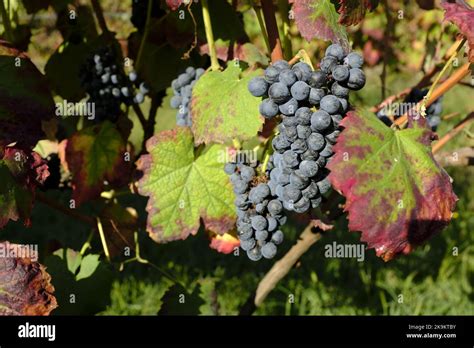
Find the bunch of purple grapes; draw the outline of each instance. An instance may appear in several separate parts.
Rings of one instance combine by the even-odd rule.
[[[284,235],[280,228],[286,221],[282,204],[271,192],[269,185],[263,182],[259,183],[256,174],[257,162],[250,162],[246,160],[238,160],[235,162],[230,162],[225,164],[224,170],[230,177],[236,197],[234,203],[237,209],[237,229],[241,247],[247,254],[250,260],[257,261],[263,257],[269,259],[273,258],[277,252],[277,247],[283,240]]]
[[[196,69],[191,66],[186,68],[185,72],[181,74],[175,79],[173,80],[171,85],[173,90],[174,95],[170,102],[172,108],[178,109],[176,117],[176,124],[179,126],[191,126],[192,124],[189,107],[193,88],[199,78],[204,74],[205,70],[201,68]]]
[[[442,104],[442,96],[434,101],[426,110],[426,119],[429,126],[435,132],[441,122]],[[428,89],[421,90],[415,87],[404,100],[402,105],[410,103],[411,106],[421,101],[428,94]],[[386,109],[382,109],[377,112],[377,117],[387,125],[390,126],[393,124],[390,118]],[[404,112],[404,108],[396,108],[393,117],[395,119],[401,117]]]
[[[266,69],[263,77],[257,77],[251,80],[248,87],[252,95],[264,98],[260,106],[260,113],[268,119],[280,115],[282,121],[278,128],[279,132],[272,141],[273,150],[272,163],[273,168],[269,174],[270,178],[268,185],[272,194],[277,196],[286,210],[303,213],[320,205],[323,196],[330,188],[326,164],[333,154],[332,147],[335,143],[340,132],[339,124],[349,108],[348,98],[350,90],[360,90],[365,84],[366,78],[362,70],[363,60],[359,54],[353,52],[346,55],[342,47],[336,43],[328,47],[320,64],[320,70],[313,71],[307,63],[300,62],[292,66],[286,61],[277,61]]]
[[[150,92],[144,82],[139,82],[136,74],[133,70],[127,75],[124,73],[123,66],[120,62],[121,61],[115,52],[111,47],[107,46],[100,49],[90,56],[82,66],[80,71],[81,85],[85,89],[89,96],[89,102],[95,103],[95,120],[100,121],[105,120],[116,121],[121,111],[120,107],[122,102],[128,105],[144,103],[144,96]]]

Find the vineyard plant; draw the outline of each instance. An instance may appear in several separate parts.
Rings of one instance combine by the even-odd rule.
[[[457,0],[363,0],[0,0],[0,315],[474,315],[474,127],[474,2]]]

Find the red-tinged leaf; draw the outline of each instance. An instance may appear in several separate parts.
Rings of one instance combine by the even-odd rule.
[[[41,121],[51,119],[54,115],[54,103],[47,83],[44,77],[24,53],[11,47],[4,41],[0,41],[0,149],[12,143],[16,142],[18,147],[27,148],[32,148],[44,135],[41,126]]]
[[[90,127],[82,130],[74,134],[68,141],[66,147],[66,158],[67,166],[72,175],[73,198],[78,206],[88,200],[97,198],[103,190],[105,181],[114,186],[121,186],[127,181],[130,171],[130,162],[126,162],[126,146],[124,141],[120,134],[113,124],[107,121],[102,124]]]
[[[57,306],[56,298],[54,296],[54,287],[50,284],[51,278],[46,271],[44,266],[32,260],[31,251],[28,246],[19,245],[2,242],[0,245],[0,315],[49,315]],[[23,256],[30,256],[28,257],[18,257],[18,255]]]
[[[356,0],[340,0],[340,7],[338,11],[340,14],[339,23],[343,24],[347,26],[354,25],[358,24],[365,16],[367,11],[372,11],[378,6],[379,0],[362,0],[364,1]]]
[[[235,212],[233,206],[234,194],[229,180],[223,169],[226,148],[222,145],[213,145],[206,147],[196,155],[191,131],[185,126],[180,128],[159,133],[147,141],[147,150],[149,154],[141,156],[136,166],[145,173],[138,183],[138,190],[141,195],[150,197],[146,208],[148,213],[147,228],[151,238],[160,243],[187,238],[190,234],[195,235],[199,228],[201,218],[207,230],[222,234],[233,228],[235,221]]]
[[[450,178],[434,159],[431,150],[431,141],[434,135],[428,128],[421,126],[424,122],[410,122],[409,128],[397,132],[387,127],[372,114],[368,112],[350,112],[341,123],[344,128],[334,148],[335,155],[328,165],[331,172],[329,177],[334,187],[346,197],[345,209],[348,213],[349,230],[362,232],[361,240],[367,242],[369,248],[375,248],[377,255],[387,261],[400,254],[408,254],[412,249],[443,229],[450,220],[457,198],[453,191]]]
[[[449,3],[443,0],[441,6],[445,9],[445,20],[453,22],[457,26],[461,32],[466,38],[468,42],[470,50],[469,55],[469,61],[474,63],[474,9],[466,3],[462,4],[458,3]]]
[[[166,0],[166,3],[169,8],[173,11],[177,10],[179,7],[183,2],[183,0]]]
[[[230,233],[226,233],[222,235],[210,232],[209,237],[211,241],[210,248],[215,250],[220,253],[227,254],[231,253],[240,246],[240,242],[238,238],[234,235]]]
[[[338,43],[347,50],[349,50],[349,45],[345,27],[339,24],[338,19],[339,16],[330,0],[293,0],[293,8],[296,24],[303,37],[308,41],[310,41],[315,38],[319,38],[325,40],[330,40],[335,43]]]
[[[3,156],[0,160],[0,228],[2,228],[11,220],[15,221],[19,220],[23,220],[25,225],[29,226],[31,222],[30,219],[31,210],[33,205],[36,187],[44,182],[49,175],[48,167],[45,161],[35,152],[29,153],[17,148],[7,147],[4,152]]]

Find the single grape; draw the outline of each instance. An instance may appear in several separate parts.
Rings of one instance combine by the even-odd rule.
[[[276,245],[271,242],[267,243],[261,248],[261,255],[265,258],[270,259],[274,258],[277,252],[277,248]]]
[[[296,111],[298,108],[298,101],[294,98],[292,98],[285,103],[279,106],[279,111],[284,115],[289,116],[294,115]]]
[[[319,168],[316,162],[314,161],[304,160],[300,163],[299,168],[299,169],[303,175],[307,177],[311,177],[315,176],[318,172]]]
[[[320,67],[323,72],[327,74],[331,73],[334,68],[338,65],[337,59],[335,57],[329,56],[327,56],[323,58],[320,63]]]
[[[265,80],[269,83],[272,84],[277,82],[279,78],[279,70],[276,68],[272,66],[269,66],[265,71],[264,76]]]
[[[318,151],[324,148],[325,144],[325,139],[323,135],[319,133],[314,132],[307,138],[308,148],[314,151]]]
[[[310,125],[311,122],[312,112],[308,107],[301,107],[295,112],[295,116],[298,123],[302,125]]]
[[[331,93],[337,97],[340,98],[348,98],[349,94],[349,89],[340,85],[338,82],[334,82],[331,87]]]
[[[278,230],[274,232],[271,238],[271,242],[275,244],[275,245],[279,245],[283,242],[284,236],[283,232],[280,230]]]
[[[325,86],[327,82],[327,78],[325,73],[323,71],[319,70],[312,72],[310,77],[308,81],[308,84],[313,88],[321,88]]]
[[[351,68],[350,71],[349,80],[348,78],[347,85],[348,87],[353,90],[359,90],[364,87],[366,80],[365,74],[364,73],[361,69],[357,68]]]
[[[339,100],[336,96],[332,95],[326,95],[321,99],[320,104],[320,108],[330,114],[334,114],[338,113],[341,107],[341,104]]]
[[[256,215],[251,217],[251,221],[252,227],[256,230],[264,230],[267,228],[268,224],[266,218],[260,215]]]
[[[278,82],[271,85],[268,91],[268,93],[270,97],[275,103],[279,105],[284,103],[290,99],[291,98],[290,93],[287,86],[280,82]]]
[[[344,63],[348,65],[351,68],[362,68],[363,63],[363,59],[358,53],[352,52],[347,55],[348,56],[344,59]]]
[[[262,258],[262,254],[260,249],[256,247],[255,248],[248,250],[247,249],[247,254],[248,258],[252,261],[258,261]]]
[[[316,131],[322,131],[326,129],[331,125],[332,121],[331,117],[328,112],[327,112],[323,110],[319,110],[315,112],[314,112],[311,118],[311,128]],[[311,148],[311,146],[310,145],[310,149],[317,150],[316,148]]]
[[[311,68],[307,63],[303,62],[297,62],[292,68],[292,69],[295,73],[298,79],[298,80],[306,82],[310,79],[312,73],[312,69]]]
[[[332,71],[332,77],[333,77],[335,81],[342,82],[344,82],[348,80],[349,76],[349,69],[347,66],[343,65],[337,65]]]
[[[291,93],[292,97],[299,101],[302,101],[308,98],[310,92],[310,88],[306,82],[302,81],[298,81],[292,85],[291,88]]]
[[[226,174],[230,175],[235,173],[237,166],[236,168],[236,164],[228,162],[224,166],[224,170]]]
[[[266,95],[268,90],[269,86],[266,80],[262,77],[256,77],[249,81],[248,88],[249,92],[255,97],[261,97]]]
[[[283,60],[277,60],[271,65],[275,68],[280,71],[286,70],[291,68],[290,64],[287,62]]]
[[[311,105],[316,105],[316,106],[320,105],[321,98],[322,99],[325,95],[325,93],[323,89],[317,88],[311,88],[309,96],[309,100],[308,100]]]
[[[279,75],[279,81],[289,87],[293,85],[298,79],[294,71],[293,71],[289,69],[284,69],[286,70],[282,70]]]
[[[260,104],[259,108],[260,114],[264,116],[266,118],[272,118],[278,115],[279,109],[278,105],[270,99],[264,99]]]
[[[327,56],[331,56],[335,58],[340,61],[341,61],[344,59],[345,55],[344,50],[341,45],[337,44],[332,44],[326,49],[325,54]]]

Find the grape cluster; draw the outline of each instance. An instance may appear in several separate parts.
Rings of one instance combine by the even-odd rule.
[[[189,105],[192,94],[192,90],[198,79],[204,74],[205,70],[201,68],[196,69],[191,66],[186,68],[185,72],[180,74],[177,78],[173,80],[171,85],[173,90],[174,95],[171,99],[170,103],[171,107],[178,110],[176,117],[176,124],[179,126],[191,126],[192,124],[189,109]]]
[[[348,98],[350,90],[360,90],[365,84],[365,74],[361,69],[364,61],[359,54],[353,52],[346,55],[341,45],[333,44],[328,47],[324,57],[321,61],[319,70],[313,71],[307,63],[300,62],[292,66],[286,61],[277,61],[266,69],[263,77],[257,77],[251,80],[248,87],[252,95],[264,98],[260,105],[260,112],[266,119],[281,115],[282,122],[279,126],[279,133],[272,139],[273,154],[271,159],[273,168],[269,173],[270,179],[268,183],[272,195],[276,195],[286,210],[303,213],[320,205],[323,196],[330,188],[326,164],[333,154],[332,147],[335,143],[340,132],[339,124],[349,108]]]
[[[144,97],[149,91],[144,82],[139,82],[137,76],[136,72],[132,71],[127,75],[123,72],[123,66],[112,48],[107,46],[100,49],[87,59],[81,68],[80,74],[82,87],[85,89],[89,96],[89,102],[95,103],[95,120],[100,121],[108,119],[109,120],[115,122],[119,116],[121,103],[125,103],[127,105],[140,104],[144,101]]]
[[[257,162],[239,161],[226,163],[224,169],[230,177],[236,197],[234,203],[237,209],[237,227],[241,248],[246,251],[249,258],[254,261],[258,261],[263,257],[269,259],[273,258],[276,254],[278,245],[283,241],[284,236],[280,228],[286,221],[286,216],[284,216],[282,203],[272,194],[269,185],[259,179],[256,175]]]
[[[431,104],[426,110],[426,119],[429,126],[435,132],[441,121],[442,105],[442,97],[440,97]],[[414,88],[410,93],[404,100],[403,103],[409,103],[414,105],[422,100],[428,93],[428,89],[421,90],[416,88]],[[387,110],[383,109],[377,112],[377,117],[385,123],[386,125],[391,126],[393,121],[388,117]],[[398,108],[400,109],[396,109],[393,115],[394,119],[401,117],[405,110]]]

